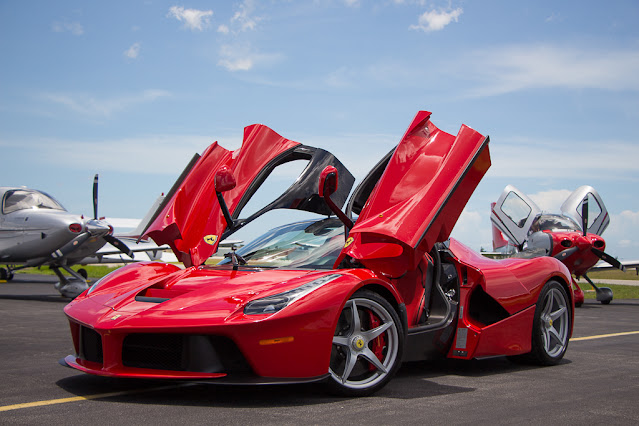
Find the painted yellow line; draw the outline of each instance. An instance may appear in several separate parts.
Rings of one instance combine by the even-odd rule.
[[[43,406],[67,403],[88,400],[130,395],[134,394],[173,389],[184,386],[191,385],[189,382],[185,384],[175,385],[143,389],[138,389],[134,390],[113,392],[90,395],[72,397],[48,400],[38,401],[4,406],[0,406],[0,412],[20,409]]]
[[[173,385],[153,388],[114,392],[57,399],[47,400],[25,403],[4,406],[0,406],[0,412],[26,408],[59,404],[88,400],[130,395],[140,393],[150,392],[177,388],[179,387],[192,385],[195,383],[185,383],[178,385]],[[610,337],[632,335],[639,334],[639,331],[634,331],[630,332],[624,332],[575,338],[570,339],[571,342],[597,339]]]
[[[571,338],[570,340],[571,342],[578,341],[590,340],[604,338],[610,337],[621,336],[632,335],[639,334],[639,331],[633,331],[629,332],[624,332],[608,334],[591,336],[576,338]]]

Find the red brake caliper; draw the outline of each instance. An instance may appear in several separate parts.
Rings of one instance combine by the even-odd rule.
[[[383,361],[383,351],[386,345],[385,333],[384,332],[372,341],[372,345],[371,350],[380,361]],[[368,317],[371,330],[376,328],[380,326],[381,322],[379,318],[370,311],[368,311]],[[374,371],[378,369],[372,364],[369,364],[369,371]]]

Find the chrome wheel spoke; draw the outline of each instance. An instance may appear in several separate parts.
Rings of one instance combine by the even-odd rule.
[[[548,337],[549,343],[553,341],[554,339],[557,343],[558,344],[563,345],[564,343],[561,337],[557,331],[554,327],[550,327],[548,330]]]
[[[564,306],[561,307],[556,311],[553,312],[549,315],[552,320],[555,321],[559,318],[564,316],[564,312],[565,314],[567,312],[567,308]]]
[[[550,342],[550,336],[547,329],[544,329],[542,332],[542,340],[544,349],[546,353],[549,353],[550,351],[550,346],[549,348]]]
[[[553,306],[554,302],[554,295],[552,291],[548,293],[545,306],[544,305],[543,315],[545,316],[549,316]]]
[[[357,305],[355,300],[351,300],[351,304],[350,302],[351,308],[351,335],[355,333],[360,331],[361,327],[359,315],[357,308]]]
[[[400,337],[395,313],[390,311],[391,307],[384,306],[386,302],[378,296],[367,291],[363,291],[366,295],[356,296],[347,301],[340,316],[332,341],[331,361],[329,367],[329,371],[334,381],[345,389],[364,392],[389,380],[389,376],[397,366],[400,358]]]
[[[347,353],[346,361],[343,374],[342,375],[341,379],[342,383],[345,383],[352,372],[355,365],[357,361],[357,354],[353,353],[350,349]]]
[[[333,339],[333,344],[344,347],[348,347],[349,345],[349,336],[334,336]]]
[[[384,373],[388,372],[386,368],[373,352],[368,348],[365,349],[365,350],[361,352],[361,355],[374,365],[377,369]]]
[[[379,336],[392,326],[392,322],[387,322],[371,330],[369,330],[361,334],[369,341],[370,341]]]

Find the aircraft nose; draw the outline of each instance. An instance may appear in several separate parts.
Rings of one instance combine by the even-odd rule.
[[[106,222],[98,220],[93,219],[86,222],[86,228],[89,233],[93,236],[102,236],[107,235],[111,233],[111,228]]]

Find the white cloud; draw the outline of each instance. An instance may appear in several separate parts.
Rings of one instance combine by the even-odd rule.
[[[255,16],[255,12],[256,6],[254,0],[245,0],[238,6],[237,10],[230,19],[228,23],[219,25],[217,31],[222,34],[226,35],[233,34],[238,34],[244,32],[256,30],[259,22],[264,19],[261,17]]]
[[[136,59],[139,56],[141,45],[139,42],[136,42],[127,49],[124,53],[125,56],[132,59]]]
[[[603,236],[606,242],[606,252],[613,256],[623,260],[637,260],[639,256],[639,211],[635,211],[625,210],[618,214],[610,214],[610,224]]]
[[[79,22],[71,22],[66,21],[62,22],[54,22],[52,25],[52,31],[61,33],[64,32],[69,32],[74,35],[78,36],[83,34],[84,30],[82,26]]]
[[[5,140],[1,142],[6,149],[19,148],[29,158],[51,164],[59,164],[62,168],[95,170],[98,157],[100,171],[177,176],[189,162],[195,152],[202,153],[215,139],[208,136],[194,135],[170,135],[162,134],[114,139],[79,139],[75,140],[54,138],[31,140]],[[241,143],[218,139],[221,145],[228,149],[236,149]]]
[[[40,95],[44,100],[65,106],[71,110],[85,115],[101,117],[109,117],[118,112],[123,111],[133,106],[154,101],[161,98],[170,96],[169,92],[163,90],[149,89],[140,93],[124,95],[102,99],[97,99],[91,95],[85,94],[51,93],[47,93]]]
[[[639,50],[635,49],[596,48],[591,46],[583,48],[541,44],[531,44],[496,47],[474,52],[472,61],[464,60],[464,74],[472,76],[480,82],[480,88],[469,91],[469,96],[491,96],[529,89],[548,88],[623,90],[638,91],[639,87]],[[471,73],[467,67],[468,62],[474,65]]]
[[[266,54],[257,52],[249,45],[222,45],[220,48],[218,65],[232,72],[239,71],[248,71],[258,65],[269,64],[275,63],[281,59],[281,55],[277,54]]]
[[[351,7],[359,7],[361,4],[360,0],[343,0],[346,6]]]
[[[257,24],[262,18],[253,16],[255,8],[255,2],[252,0],[245,0],[241,5],[240,3],[239,9],[234,15],[231,19],[231,24],[237,28],[241,31],[256,30]]]
[[[527,194],[542,211],[550,213],[560,213],[560,207],[573,191],[566,189],[555,190],[541,191],[535,194]]]
[[[612,179],[622,179],[635,180],[637,171],[636,158],[639,158],[639,145],[633,142],[627,142],[603,139],[586,141],[582,140],[562,140],[519,138],[509,138],[503,135],[499,141],[491,142],[492,147],[491,151],[492,163],[491,169],[487,172],[487,176],[503,178],[564,178],[569,175],[571,179],[580,179],[585,180],[584,185],[595,175],[600,179],[604,179],[608,176]],[[579,146],[580,150],[575,150],[574,146]]]
[[[486,250],[491,250],[492,233],[492,229],[488,218],[488,214],[470,210],[465,208],[461,214],[451,233],[451,237],[456,239],[474,250],[479,251],[482,247]]]
[[[458,22],[459,17],[463,12],[463,8],[458,8],[448,12],[441,10],[439,11],[433,10],[426,12],[419,16],[417,25],[411,25],[408,29],[419,30],[426,32],[430,32],[439,31],[443,29],[452,22]]]
[[[210,18],[213,14],[213,10],[184,9],[186,8],[179,6],[172,6],[169,10],[167,17],[172,17],[184,23],[184,27],[193,31],[202,31],[210,25]]]
[[[561,16],[560,14],[553,12],[544,20],[548,23],[558,21],[562,21]]]

